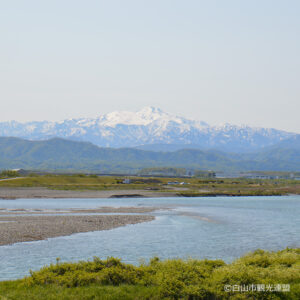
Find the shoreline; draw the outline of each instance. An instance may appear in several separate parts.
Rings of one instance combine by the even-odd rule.
[[[9,245],[21,242],[28,242],[63,236],[69,236],[76,233],[80,233],[113,229],[118,227],[152,221],[156,217],[149,215],[66,215],[36,215],[0,216],[0,246]]]
[[[0,187],[0,200],[32,199],[55,199],[60,198],[64,199],[89,198],[110,198],[114,199],[129,198],[159,198],[180,197],[184,197],[188,198],[193,197],[241,197],[264,196],[277,196],[300,195],[296,193],[294,194],[277,193],[273,192],[265,193],[239,193],[239,194],[227,192],[222,193],[218,192],[214,193],[213,192],[209,193],[198,193],[178,191],[155,191],[138,189],[140,190],[131,189],[133,190],[59,190],[37,187],[17,187],[13,188],[9,187]]]
[[[59,215],[70,215],[83,214],[87,215],[92,214],[112,214],[110,213],[117,214],[119,213],[124,214],[129,214],[150,213],[162,209],[169,209],[164,207],[115,207],[103,206],[105,207],[91,208],[76,208],[54,209],[49,209],[27,208],[0,208],[0,217],[26,215],[48,215],[52,214]]]
[[[89,190],[54,190],[45,188],[19,187],[15,188],[1,187],[0,190],[0,200],[28,199],[37,198],[150,198],[173,197],[180,197],[177,193],[171,192],[157,192],[146,190],[97,190],[93,191]]]

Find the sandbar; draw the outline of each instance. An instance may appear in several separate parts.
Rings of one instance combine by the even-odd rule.
[[[107,230],[130,224],[135,224],[143,222],[152,221],[155,217],[148,215],[66,215],[58,215],[28,216],[21,215],[19,216],[4,216],[0,217],[0,245],[7,245],[19,242],[24,242],[42,240],[54,237],[71,235],[75,233],[95,231]]]

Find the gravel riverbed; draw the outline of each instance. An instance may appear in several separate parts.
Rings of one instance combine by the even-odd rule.
[[[41,216],[32,215],[28,216],[22,215],[17,216],[4,216],[0,217],[0,245],[6,245],[21,242],[41,240],[54,237],[70,235],[76,233],[94,231],[107,230],[126,225],[150,221],[154,219],[154,217],[149,215],[74,215],[53,215],[49,216],[45,215]]]

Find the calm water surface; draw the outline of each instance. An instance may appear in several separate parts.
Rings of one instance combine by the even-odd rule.
[[[75,234],[71,236],[54,238],[42,241],[19,243],[12,245],[0,247],[0,280],[20,278],[28,274],[29,269],[36,270],[47,264],[55,263],[57,256],[63,261],[73,261],[91,259],[95,256],[102,258],[110,256],[120,257],[123,261],[135,264],[141,259],[148,260],[155,255],[164,258],[180,257],[185,258],[191,257],[196,258],[222,259],[228,262],[252,250],[259,248],[270,250],[278,250],[287,247],[300,247],[300,196],[286,196],[282,197],[231,197],[189,198],[153,198],[117,199],[34,199],[0,200],[0,208],[11,208],[57,209],[70,208],[94,208],[104,206],[143,206],[168,207],[172,210],[165,209],[155,212],[156,219],[150,222],[133,225],[129,225],[111,230]]]

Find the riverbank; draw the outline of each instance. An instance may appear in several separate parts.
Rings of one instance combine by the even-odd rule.
[[[5,208],[0,208],[0,217],[4,216],[27,215],[34,215],[53,214],[57,215],[62,214],[82,214],[115,213],[113,214],[122,213],[122,214],[129,213],[129,214],[136,213],[134,214],[141,213],[149,213],[161,209],[169,209],[166,207],[109,207],[105,206],[107,207],[103,207],[88,209],[82,209],[78,208],[70,209],[49,209],[17,208],[11,208],[13,209]]]
[[[21,177],[0,181],[0,199],[39,198],[146,198],[175,197],[198,197],[231,196],[275,196],[295,194],[300,194],[300,181],[294,180],[283,180],[279,179],[273,180],[234,178],[228,179],[206,178],[187,177],[189,178],[153,178],[135,177],[133,176],[129,178],[113,176],[104,176],[73,174],[75,175],[52,175],[40,175]]]
[[[0,187],[0,199],[16,199],[49,198],[138,198],[145,198],[168,197],[174,197],[179,196],[174,192],[164,192],[144,190],[57,190],[45,188],[37,187],[16,187],[12,188],[8,187]]]
[[[144,215],[50,215],[26,215],[8,216],[0,216],[0,245],[7,245],[19,242],[24,242],[42,240],[49,238],[63,236],[68,236],[75,233],[95,231],[107,230],[126,225],[150,221],[154,219],[154,216]]]
[[[58,190],[36,187],[18,187],[14,188],[0,187],[0,199],[7,200],[21,199],[46,198],[53,199],[62,198],[66,199],[79,198],[83,199],[86,198],[93,198],[97,199],[106,198],[151,198],[186,197],[215,197],[219,196],[223,197],[242,196],[280,196],[292,194],[300,194],[297,192],[288,193],[280,191],[265,190],[255,191],[220,192],[206,191],[182,191],[178,190],[162,191],[156,191],[137,189],[132,190],[128,189],[124,190]]]

